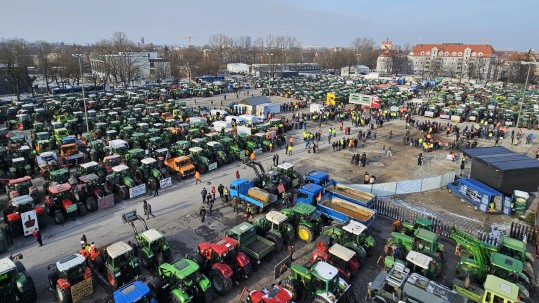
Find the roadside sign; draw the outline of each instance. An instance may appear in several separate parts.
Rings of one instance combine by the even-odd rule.
[[[217,162],[216,162],[209,164],[208,170],[211,171],[217,168]]]
[[[133,198],[142,195],[146,193],[146,184],[141,184],[137,186],[129,189],[130,198]]]
[[[350,94],[349,101],[349,103],[354,104],[356,104],[366,106],[371,106],[372,102],[372,97],[371,95],[359,94]]]
[[[32,211],[25,212],[21,214],[22,223],[24,235],[25,236],[33,235],[32,234],[35,230],[39,229],[38,224],[37,216],[35,210],[30,210]]]
[[[168,178],[163,179],[159,181],[160,183],[160,188],[162,189],[168,187],[170,187],[172,185],[171,178],[172,177],[168,177]]]
[[[91,277],[86,279],[76,284],[71,287],[72,302],[75,303],[79,302],[86,297],[90,296],[93,292],[93,286]]]
[[[99,209],[105,209],[110,207],[114,205],[114,195],[112,194],[105,196],[97,200],[98,208]]]

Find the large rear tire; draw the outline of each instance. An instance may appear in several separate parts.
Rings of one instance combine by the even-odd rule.
[[[283,248],[283,242],[282,237],[276,237],[275,235],[269,234],[265,236],[265,238],[270,241],[274,243],[276,247],[276,251],[278,252],[282,250]]]
[[[87,212],[87,208],[86,208],[85,204],[81,203],[77,203],[77,207],[78,215],[81,217],[85,216]]]
[[[129,192],[127,188],[125,187],[121,187],[118,192],[120,198],[123,200],[129,199]]]
[[[22,293],[21,294],[21,302],[24,303],[34,303],[37,299],[37,294],[34,281],[30,275],[26,275],[26,280],[27,282],[26,289],[27,290]]]
[[[205,303],[208,303],[213,302],[213,301],[217,296],[214,290],[211,287],[207,289],[205,294],[204,295],[204,299]]]
[[[251,275],[253,272],[253,268],[251,263],[249,263],[242,268],[241,268],[240,272],[242,276],[242,279],[248,279]]]
[[[114,290],[118,289],[120,283],[119,282],[116,278],[113,272],[109,271],[107,271],[107,280],[109,284]]]
[[[92,212],[97,210],[98,209],[98,205],[96,200],[92,198],[87,200],[85,205],[88,210],[88,211]]]
[[[62,289],[59,285],[56,285],[56,294],[58,299],[60,303],[71,303],[72,301],[71,293],[70,288],[66,289]]]
[[[53,289],[56,287],[57,282],[59,275],[56,271],[51,273],[48,276],[48,280],[50,288]]]
[[[227,278],[218,270],[214,269],[210,271],[209,277],[211,282],[214,289],[217,294],[222,295],[229,293],[232,289],[233,286],[233,282],[231,278]]]

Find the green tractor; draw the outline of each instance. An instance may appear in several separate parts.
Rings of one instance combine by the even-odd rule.
[[[84,163],[79,166],[76,175],[81,176],[92,174],[94,174],[98,176],[100,184],[105,182],[105,178],[107,174],[105,167],[97,162],[93,161],[89,161],[91,162]]]
[[[393,225],[393,229],[394,231],[403,233],[412,237],[416,229],[421,228],[428,230],[432,230],[433,226],[433,224],[432,220],[424,218],[418,218],[411,222],[407,221],[402,222],[399,220],[394,222]]]
[[[139,167],[134,174],[135,181],[138,183],[146,183],[149,189],[153,190],[157,187],[159,187],[159,181],[167,177],[167,173],[165,168],[159,168],[157,160],[153,158],[145,158],[140,161],[141,163]]]
[[[145,158],[145,152],[143,149],[139,148],[134,148],[129,150],[125,153],[124,157],[127,162],[127,164],[132,170],[136,170],[139,165],[140,165],[140,161]]]
[[[317,211],[315,206],[308,204],[304,203],[300,203],[291,208],[285,208],[280,211],[284,214],[289,218],[295,232],[292,237],[296,236],[301,240],[309,244],[316,236],[319,233],[322,226],[322,221],[320,217],[320,213]]]
[[[266,135],[264,132],[260,132],[253,135],[252,138],[262,150],[262,152],[266,152],[269,151],[270,147],[270,141],[266,139]]]
[[[298,187],[302,178],[302,176],[295,170],[294,169],[294,165],[290,163],[286,162],[279,164],[275,169],[279,174],[281,179],[288,179],[288,184],[293,187]]]
[[[90,151],[89,156],[92,161],[98,162],[102,160],[105,156],[105,146],[102,140],[98,139],[94,139],[96,140],[92,140],[89,144]]]
[[[275,244],[276,250],[279,251],[283,249],[283,243],[288,244],[294,240],[295,236],[295,230],[293,226],[289,221],[289,218],[285,215],[277,211],[269,211],[265,217],[261,217],[256,219],[253,225],[254,225],[258,234],[264,237]]]
[[[367,227],[363,224],[355,221],[351,221],[345,226],[329,226],[323,229],[322,234],[317,244],[318,248],[324,251],[334,243],[340,244],[356,252],[362,261],[364,261],[366,257],[374,255],[376,244],[375,240],[367,231]]]
[[[26,159],[22,157],[20,157],[12,159],[12,163],[10,167],[9,168],[9,174],[10,178],[18,178],[26,176],[31,176],[32,172],[30,164],[26,161]]]
[[[231,137],[226,136],[221,138],[218,142],[223,146],[223,148],[227,153],[228,158],[232,160],[229,162],[233,162],[237,159],[243,159],[245,156],[245,151],[240,148]]]
[[[220,167],[224,165],[233,162],[228,157],[228,156],[224,151],[222,147],[218,142],[214,141],[210,141],[204,146],[207,156],[213,160],[213,161],[210,162],[215,162],[217,163],[217,167]]]
[[[122,219],[124,223],[130,224],[134,232],[136,242],[139,248],[139,251],[141,263],[144,268],[148,269],[155,266],[156,267],[168,261],[171,256],[170,246],[162,232],[155,228],[149,229],[145,221],[141,216],[137,215],[136,210],[135,210],[122,214]],[[144,227],[144,231],[139,233],[134,223],[137,220],[143,222]]]
[[[152,289],[158,290],[157,296],[160,302],[181,303],[211,303],[216,298],[216,294],[213,289],[210,280],[200,272],[200,267],[195,261],[188,259],[182,259],[172,264],[166,263],[159,266],[158,271],[159,278],[152,279],[149,283]]]
[[[356,302],[354,294],[350,286],[344,279],[340,277],[338,269],[332,265],[324,261],[319,261],[314,264],[309,269],[295,263],[291,265],[289,279],[283,281],[282,286],[292,292],[294,301],[301,302],[324,303],[331,303],[335,302],[344,303],[351,303]]]
[[[0,292],[2,295],[2,302],[11,302],[32,303],[37,300],[37,294],[34,282],[31,276],[27,273],[23,264],[19,261],[23,258],[22,254],[18,254],[7,258],[0,259]]]
[[[245,151],[246,156],[250,155],[253,151],[257,150],[259,146],[256,141],[254,141],[250,135],[243,133],[236,135],[236,138],[238,145],[241,149]]]
[[[175,142],[170,149],[173,157],[176,156],[183,156],[188,154],[189,153],[190,143],[187,141],[180,140]]]
[[[190,152],[188,156],[192,159],[192,161],[195,166],[197,171],[201,173],[205,173],[209,170],[210,160],[204,155],[204,151],[202,148],[198,147],[192,147],[190,148],[189,149],[189,153]]]
[[[129,199],[130,197],[129,193],[129,189],[134,187],[138,185],[131,174],[128,166],[122,164],[112,167],[112,173],[106,176],[106,188],[110,191],[119,195],[122,200]]]
[[[115,289],[132,281],[140,275],[140,268],[138,260],[134,253],[133,248],[128,244],[122,241],[107,246],[104,250],[106,258],[105,268],[107,273],[107,280],[110,286]]]

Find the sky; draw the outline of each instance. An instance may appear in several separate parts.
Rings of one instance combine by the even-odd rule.
[[[221,0],[93,0],[89,1],[37,0],[32,1],[0,0],[0,39],[20,38],[30,41],[43,41],[87,44],[111,37],[114,32],[125,32],[130,40],[137,41],[143,36],[146,43],[183,46],[188,44],[187,36],[193,36],[192,45],[204,45],[212,34],[224,34],[230,36],[249,36],[253,39],[271,34],[293,36],[305,46],[350,46],[355,37],[371,37],[377,42],[388,39],[396,44],[451,43],[492,44],[496,50],[539,50],[539,19],[537,15],[537,0],[447,0],[443,1],[429,0],[232,0],[225,1]]]

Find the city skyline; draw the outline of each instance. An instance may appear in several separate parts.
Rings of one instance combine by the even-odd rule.
[[[378,43],[388,38],[396,44],[451,43],[492,44],[496,50],[512,49],[523,51],[530,49],[538,51],[539,44],[534,30],[539,27],[539,22],[534,15],[534,0],[517,0],[509,6],[508,2],[499,0],[457,0],[445,3],[422,0],[400,1],[393,0],[365,1],[342,0],[329,2],[322,0],[293,0],[251,1],[241,0],[225,2],[208,0],[190,1],[176,1],[164,0],[156,3],[137,0],[74,2],[67,5],[61,0],[32,2],[30,10],[27,2],[11,1],[2,4],[8,13],[0,19],[0,39],[18,38],[30,41],[44,41],[87,44],[110,38],[115,31],[125,32],[130,40],[138,41],[143,37],[147,43],[162,45],[189,45],[187,37],[191,36],[190,42],[195,45],[205,45],[212,34],[223,34],[234,37],[249,36],[252,40],[272,34],[293,36],[305,46],[350,46],[355,37],[372,38]]]

